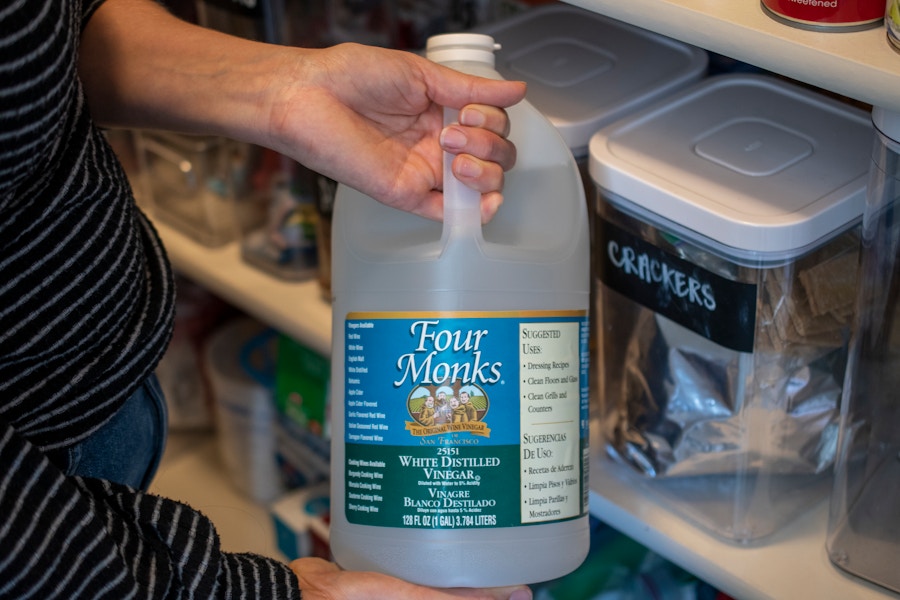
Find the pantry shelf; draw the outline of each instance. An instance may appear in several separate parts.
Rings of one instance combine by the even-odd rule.
[[[628,0],[565,0],[571,4],[670,37],[840,95],[889,110],[900,111],[900,55],[890,47],[883,26],[859,32],[815,32],[791,27],[766,15],[758,0]],[[842,572],[830,563],[825,549],[828,503],[823,502],[760,545],[742,548],[709,536],[644,493],[631,474],[597,454],[591,464],[591,513],[738,599],[777,598],[900,598],[900,596]]]
[[[159,232],[174,267],[181,273],[245,312],[274,328],[304,343],[327,357],[331,351],[331,306],[322,296],[319,283],[314,279],[297,282],[280,280],[243,261],[239,243],[233,242],[222,247],[212,248],[199,244],[177,230],[157,220],[154,224]]]
[[[686,570],[739,600],[772,600],[810,598],[821,600],[882,600],[900,597],[868,582],[845,573],[830,563],[825,547],[828,505],[827,500],[822,502],[769,538],[752,546],[744,547],[714,538],[673,513],[643,490],[631,474],[601,455],[598,444],[594,444],[594,454],[590,476],[590,508],[591,514]]]
[[[802,30],[779,22],[765,14],[758,0],[732,0],[727,2],[710,0],[565,0],[571,4],[653,31],[859,101],[900,112],[900,54],[891,49],[883,27],[856,32],[826,32]]]
[[[820,504],[764,543],[751,547],[741,547],[715,539],[682,519],[643,491],[630,475],[603,457],[594,441],[595,454],[590,475],[591,488],[590,507],[592,514],[671,561],[740,600],[799,598],[876,600],[895,599],[900,597],[840,571],[829,562],[824,547],[828,504]],[[238,244],[213,249],[202,246],[164,224],[157,225],[174,266],[182,273],[248,313],[327,355],[331,346],[331,307],[321,296],[316,280],[297,283],[279,281],[243,262]]]

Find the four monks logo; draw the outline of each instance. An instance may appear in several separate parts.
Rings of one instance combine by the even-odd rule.
[[[486,393],[480,386],[473,384],[464,384],[457,379],[452,385],[431,386],[421,385],[413,389],[407,399],[407,409],[412,420],[406,422],[406,428],[413,436],[426,436],[457,432],[465,432],[475,435],[489,437],[491,432],[484,419],[489,411],[490,402]]]

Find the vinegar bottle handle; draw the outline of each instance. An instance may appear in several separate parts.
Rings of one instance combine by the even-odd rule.
[[[470,237],[480,235],[481,227],[481,193],[470,188],[456,178],[451,171],[451,166],[454,154],[443,152],[443,179],[444,215],[442,236],[444,240],[462,235]],[[444,126],[458,122],[458,111],[454,109],[444,108]]]

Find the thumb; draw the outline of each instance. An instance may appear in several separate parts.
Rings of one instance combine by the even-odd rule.
[[[433,76],[429,84],[430,95],[434,102],[440,105],[458,109],[469,104],[482,104],[505,108],[509,107],[521,101],[525,96],[527,87],[525,82],[494,79],[467,74],[436,63],[429,63],[434,66],[432,70]]]

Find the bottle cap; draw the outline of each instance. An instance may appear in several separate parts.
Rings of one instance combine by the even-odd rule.
[[[444,63],[460,61],[485,63],[493,67],[495,63],[494,52],[500,49],[500,45],[489,35],[468,33],[458,33],[456,34],[445,34],[433,36],[428,39],[426,49],[426,57],[436,63]]]

